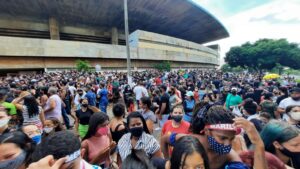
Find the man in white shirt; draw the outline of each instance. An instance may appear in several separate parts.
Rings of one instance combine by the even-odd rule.
[[[149,96],[148,93],[147,89],[143,86],[143,82],[141,81],[140,81],[138,86],[135,87],[133,91],[136,97],[137,104],[138,106],[138,110],[139,108],[139,102],[141,98],[145,96],[147,97]]]
[[[284,114],[285,113],[285,109],[289,106],[294,105],[299,105],[300,107],[300,88],[296,87],[291,90],[291,92],[290,97],[284,99],[280,102],[278,107],[278,111],[280,114]]]

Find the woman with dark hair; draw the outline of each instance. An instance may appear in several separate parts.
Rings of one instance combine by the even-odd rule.
[[[94,114],[93,110],[89,108],[88,101],[87,99],[81,99],[80,102],[80,109],[75,111],[75,128],[81,138],[84,138],[86,134],[88,131],[89,127],[89,123],[90,117]]]
[[[150,109],[152,104],[151,101],[150,97],[142,97],[139,102],[140,106],[139,106],[142,110],[141,109],[141,113],[146,122],[147,126],[147,127],[152,135],[154,128],[154,124],[156,121],[156,117],[154,113]]]
[[[1,135],[0,136],[0,168],[3,169],[25,169],[30,163],[30,158],[34,148],[34,144],[33,142],[27,135],[20,131],[13,131],[15,132],[8,133]]]
[[[29,93],[24,92],[24,93],[21,94],[20,97],[16,98],[12,103],[15,105],[18,110],[22,111],[22,115],[24,120],[23,123],[23,125],[35,125],[39,128],[42,129],[42,124],[43,124],[45,119],[43,110],[41,106],[39,106],[39,105],[34,96],[33,96]],[[23,100],[23,104],[19,103]]]
[[[82,149],[86,150],[85,151],[84,158],[89,162],[94,161],[94,160],[100,152],[110,146],[111,140],[112,140],[110,134],[108,124],[109,126],[109,118],[105,113],[101,112],[97,113],[95,113],[90,117],[89,124],[89,128],[81,144]],[[105,162],[109,159],[100,159],[102,160],[95,163],[100,164],[105,164]]]
[[[8,125],[11,118],[8,114],[8,112],[6,108],[1,106],[0,107],[0,135],[7,133],[9,133],[11,130]]]
[[[158,142],[150,133],[147,127],[146,121],[145,120],[141,114],[142,113],[136,112],[132,112],[134,113],[129,114],[127,118],[127,128],[129,129],[129,133],[128,133],[124,135],[123,136],[118,143],[118,154],[120,155],[122,162],[132,151],[132,149],[143,149],[146,153],[148,157],[155,157],[153,156],[160,157],[161,155],[160,146]],[[117,161],[117,157],[115,153],[113,160],[115,162]]]
[[[287,165],[296,169],[300,168],[300,135],[299,130],[291,126],[286,123],[274,120],[268,123],[263,129],[261,133],[261,137],[265,145],[265,149],[269,152],[276,155],[279,159]]]
[[[189,91],[186,94],[186,98],[183,103],[184,111],[185,113],[183,119],[186,121],[191,123],[192,121],[193,111],[194,105],[195,107],[196,102],[193,97],[194,96],[193,92]]]
[[[197,138],[190,136],[184,136],[177,141],[174,147],[172,156],[170,160],[170,167],[166,168],[173,169],[190,168],[209,169],[209,164],[208,157],[202,145]]]
[[[297,128],[300,132],[300,106],[296,105],[290,105],[292,106],[288,106],[286,109],[286,114],[288,117],[288,123],[293,126]]]
[[[126,132],[127,134],[126,124],[124,119],[125,113],[125,106],[122,104],[115,104],[113,107],[113,113],[114,117],[111,120],[109,126],[110,126],[110,130],[112,137],[113,141],[115,141],[117,143]]]
[[[275,103],[274,103],[272,99],[273,95],[271,92],[266,92],[268,93],[265,93],[263,97],[264,99],[260,104],[261,112],[268,112],[274,120],[275,117],[276,119],[275,115],[278,105]]]
[[[64,129],[64,128],[61,123],[58,119],[54,117],[51,117],[46,120],[45,121],[43,130],[42,139],[43,140],[50,135],[51,135],[56,132],[63,131]]]

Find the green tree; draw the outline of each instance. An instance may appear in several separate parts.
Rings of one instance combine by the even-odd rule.
[[[168,61],[164,61],[160,63],[158,63],[153,65],[154,68],[160,71],[171,71],[171,63]]]
[[[85,60],[82,60],[78,59],[78,61],[77,59],[75,63],[76,65],[76,69],[79,71],[89,71],[91,66],[90,65],[89,61]]]
[[[226,53],[225,62],[229,64],[231,67],[235,67],[240,66],[243,68],[251,68],[257,70],[270,70],[276,67],[281,66],[285,66],[290,67],[294,69],[300,69],[300,49],[298,44],[294,43],[290,43],[285,39],[273,40],[275,39],[262,39],[252,43],[248,42],[239,46],[232,47],[229,52]]]

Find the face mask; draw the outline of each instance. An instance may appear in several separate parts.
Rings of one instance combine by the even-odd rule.
[[[100,136],[108,135],[108,128],[106,127],[102,127],[97,130],[97,135]]]
[[[41,134],[37,135],[31,138],[36,144],[39,144],[41,141],[41,135],[39,135]]]
[[[140,137],[142,135],[143,131],[143,127],[133,127],[135,128],[130,128],[130,132],[132,136],[136,137]]]
[[[49,134],[53,129],[53,127],[46,127],[43,129],[45,133]]]
[[[88,104],[82,104],[82,107],[88,107]]]
[[[291,118],[297,121],[300,121],[300,112],[291,112],[289,113],[291,117]]]
[[[226,145],[218,143],[212,136],[208,136],[208,142],[210,146],[210,147],[212,150],[220,155],[228,154],[231,150],[231,145]]]
[[[1,128],[8,124],[8,123],[10,119],[6,118],[8,119],[4,119],[0,120],[0,128]]]
[[[78,93],[80,97],[81,95],[82,97],[83,93]]]
[[[300,152],[292,152],[284,147],[285,146],[281,146],[283,147],[282,151],[280,148],[280,151],[285,155],[291,158],[292,166],[295,168],[299,168],[300,166]]]
[[[178,115],[172,117],[174,121],[178,123],[181,122],[181,121],[183,117],[184,116]]]
[[[22,153],[16,157],[16,158],[0,162],[0,168],[9,168],[14,169],[18,168],[22,165],[25,160],[26,156],[26,152],[24,151],[22,151]]]
[[[236,95],[238,93],[235,91],[230,92],[234,95]]]

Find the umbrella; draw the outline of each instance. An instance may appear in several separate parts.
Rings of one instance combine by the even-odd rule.
[[[280,75],[276,74],[268,74],[263,77],[264,80],[268,80],[280,78]]]

